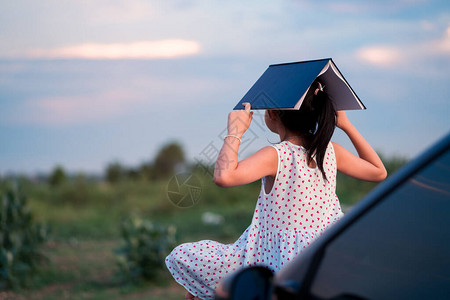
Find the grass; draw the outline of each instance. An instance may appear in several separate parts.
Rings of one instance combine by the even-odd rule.
[[[205,235],[217,238],[232,238],[250,222],[259,189],[258,183],[236,188],[224,189],[215,186],[210,178],[204,176],[201,197],[197,204],[190,208],[179,208],[169,201],[166,190],[167,186],[166,182],[127,181],[114,185],[93,182],[85,183],[85,187],[81,191],[72,187],[70,182],[54,189],[41,185],[27,184],[26,192],[29,197],[29,205],[35,216],[36,221],[48,223],[52,229],[52,237],[57,240],[67,240],[72,238],[83,239],[110,239],[119,237],[119,226],[120,222],[131,215],[137,215],[167,225],[175,225],[178,229],[179,235],[186,239],[195,239]],[[223,215],[225,221],[222,229],[218,230],[213,225],[209,226],[202,223],[201,216],[207,211]],[[80,201],[81,194],[85,196],[84,200]],[[226,222],[235,219],[239,222]]]
[[[81,185],[75,182],[68,182],[61,186],[55,188],[42,184],[24,182],[23,186],[28,197],[28,203],[37,222],[47,223],[51,228],[51,240],[44,245],[42,250],[49,260],[23,290],[0,292],[0,299],[173,299],[182,299],[185,290],[176,283],[164,268],[156,280],[152,282],[128,283],[121,278],[114,253],[121,245],[120,222],[131,215],[137,215],[165,225],[175,225],[179,243],[204,239],[212,239],[227,243],[233,242],[245,229],[250,223],[259,188],[258,184],[232,189],[222,189],[215,186],[206,176],[202,181],[202,194],[198,203],[192,208],[178,208],[167,199],[166,182],[125,181],[115,185],[96,182],[85,182]],[[225,221],[219,225],[203,224],[202,215],[206,212],[220,214]]]
[[[37,275],[26,290],[16,291],[0,292],[0,299],[28,299],[33,300],[50,299],[99,299],[180,299],[184,290],[172,281],[169,274],[164,269],[156,282],[148,282],[132,285],[125,283],[118,275],[114,256],[111,250],[119,245],[117,240],[103,240],[97,241],[47,242],[44,246],[44,251],[50,260]]]

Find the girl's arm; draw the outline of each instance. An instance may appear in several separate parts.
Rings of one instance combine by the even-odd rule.
[[[363,137],[348,119],[344,111],[337,111],[337,127],[344,131],[350,139],[356,150],[359,156],[355,156],[343,147],[338,144],[334,143],[333,144],[335,151],[338,171],[357,179],[369,181],[381,181],[385,179],[387,175],[386,170],[381,160],[377,154]]]
[[[239,162],[238,159],[238,153],[240,142],[237,138],[231,136],[224,138],[224,143],[219,154],[215,165],[214,174],[214,182],[218,185],[224,187],[228,187],[246,184],[254,181],[266,176],[275,176],[278,164],[278,158],[276,150],[272,147],[265,147],[249,157]],[[252,118],[253,112],[250,112],[250,104],[245,102],[245,110],[234,111],[229,114],[228,119],[228,135],[233,135],[241,138],[250,125]]]

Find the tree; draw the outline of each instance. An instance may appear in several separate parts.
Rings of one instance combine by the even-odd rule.
[[[111,162],[113,163],[109,163],[106,169],[105,174],[106,179],[109,183],[114,184],[118,182],[123,178],[125,174],[125,170],[122,165],[118,162]]]
[[[52,186],[58,186],[65,182],[67,179],[66,173],[65,172],[62,166],[59,165],[55,167],[48,178],[48,183]]]
[[[397,155],[389,157],[383,156],[385,155],[380,154],[380,157],[384,163],[386,169],[388,173],[388,175],[391,175],[410,161],[406,157]]]
[[[154,161],[152,171],[155,173],[153,174],[156,179],[166,178],[174,174],[176,167],[185,162],[185,156],[182,147],[179,143],[175,142],[171,142],[161,148],[156,156]]]
[[[151,179],[155,179],[156,176],[154,175],[155,173],[153,169],[153,164],[150,162],[144,162],[137,170],[137,171],[141,178],[147,179],[147,180]]]

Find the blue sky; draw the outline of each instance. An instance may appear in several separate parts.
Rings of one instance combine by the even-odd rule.
[[[169,141],[181,142],[189,160],[200,159],[208,146],[220,147],[220,134],[225,128],[227,115],[269,64],[332,57],[368,109],[349,113],[350,118],[374,148],[388,155],[415,156],[449,131],[450,49],[450,5],[448,1],[407,0],[379,1],[281,1],[109,0],[86,1],[66,0],[16,0],[3,2],[0,16],[0,174],[47,172],[59,163],[72,172],[101,172],[109,161],[119,161],[132,167],[152,159],[159,148]],[[276,138],[261,127],[261,113],[256,113],[251,129],[252,142],[241,154],[248,155]],[[349,146],[345,136],[337,132],[333,140]]]

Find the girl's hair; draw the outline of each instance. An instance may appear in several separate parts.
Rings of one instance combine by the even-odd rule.
[[[327,180],[323,165],[324,160],[327,147],[333,134],[336,124],[336,111],[330,97],[316,79],[311,86],[299,110],[276,110],[284,126],[288,129],[294,132],[306,140],[307,144],[303,146],[307,149],[307,160],[309,164],[315,158],[317,166],[322,173],[324,179]]]

